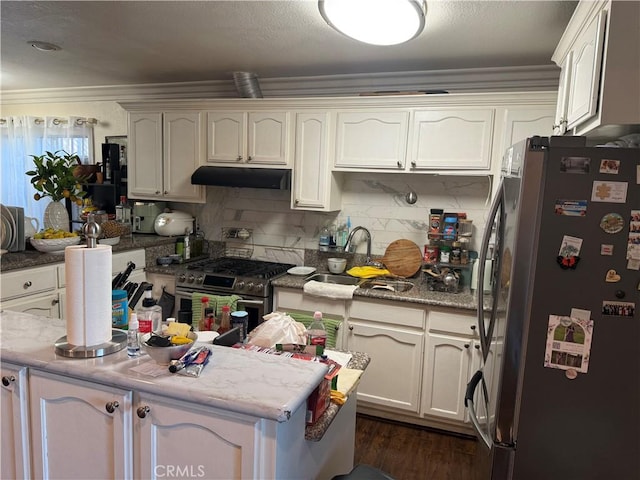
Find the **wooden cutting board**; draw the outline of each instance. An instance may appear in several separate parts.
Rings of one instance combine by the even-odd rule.
[[[389,244],[382,259],[383,264],[392,274],[401,277],[410,277],[416,274],[421,267],[423,257],[420,247],[415,243],[407,239],[400,239]]]

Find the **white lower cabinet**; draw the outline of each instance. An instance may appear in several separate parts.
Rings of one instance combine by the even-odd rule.
[[[476,327],[476,316],[470,313],[463,312],[431,310],[429,314],[426,343],[424,380],[422,392],[421,415],[462,422],[466,419],[464,403],[464,396],[467,384],[471,376],[479,367],[481,363],[481,350]]]
[[[9,310],[54,318],[60,318],[64,312],[60,310],[61,300],[60,291],[53,292],[39,295],[32,295],[13,300],[2,302],[2,308]]]
[[[131,416],[132,406],[132,392],[37,371],[31,370],[29,379],[31,434],[34,477],[50,479],[131,478],[133,469]]]
[[[370,355],[371,361],[361,381],[358,392],[358,401],[411,412],[418,412],[422,367],[424,328],[424,308],[405,307],[378,301],[353,300],[349,307],[347,325],[347,350],[365,352]]]
[[[1,380],[0,393],[0,440],[2,447],[0,451],[0,478],[5,479],[31,478],[29,440],[29,416],[27,368],[4,363],[0,367]]]
[[[136,478],[188,478],[231,479],[260,478],[256,471],[258,467],[254,462],[261,446],[261,419],[236,415],[232,417],[203,407],[199,410],[196,406],[141,393],[136,401],[134,424]]]

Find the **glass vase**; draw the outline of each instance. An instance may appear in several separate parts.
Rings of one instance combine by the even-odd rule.
[[[69,215],[65,207],[61,202],[51,201],[44,210],[44,228],[51,228],[66,231],[70,231],[70,222]]]

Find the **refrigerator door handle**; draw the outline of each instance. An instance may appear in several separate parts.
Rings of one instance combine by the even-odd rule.
[[[473,425],[475,430],[488,449],[492,449],[493,441],[487,433],[482,427],[477,417],[473,398],[478,384],[482,381],[483,375],[482,371],[478,370],[473,376],[467,385],[465,393],[464,403],[469,412],[470,419]],[[483,381],[482,385],[483,387],[483,394],[487,397],[486,387]]]
[[[487,331],[485,327],[484,302],[484,281],[485,271],[484,266],[486,263],[488,252],[488,247],[497,213],[501,208],[503,212],[504,196],[503,180],[501,179],[498,187],[497,194],[491,206],[488,218],[492,223],[487,226],[484,231],[478,261],[478,279],[476,287],[478,292],[477,301],[478,328],[483,357],[486,360],[488,354],[490,338],[487,338]]]

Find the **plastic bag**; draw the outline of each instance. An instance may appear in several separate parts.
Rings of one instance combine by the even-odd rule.
[[[247,343],[260,346],[266,348],[273,348],[277,344],[287,344],[291,343],[300,344],[306,344],[306,329],[304,324],[296,321],[291,317],[285,313],[279,312],[273,312],[263,317],[264,322],[260,324],[249,333]]]

